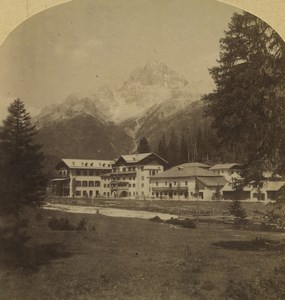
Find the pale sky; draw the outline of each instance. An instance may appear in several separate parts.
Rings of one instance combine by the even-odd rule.
[[[193,84],[193,88],[205,93],[211,91],[214,85],[207,69],[214,65],[219,53],[219,40],[222,36],[233,13],[241,11],[233,7],[211,0],[76,0],[48,9],[30,18],[13,31],[0,48],[0,95],[3,104],[15,97],[23,99],[27,105],[28,109],[32,112],[50,103],[59,102],[72,93],[79,93],[83,95],[92,95],[100,85],[109,85],[114,88],[119,88],[135,68],[144,65],[150,60],[157,60],[166,64],[171,68],[184,75],[189,82]]]

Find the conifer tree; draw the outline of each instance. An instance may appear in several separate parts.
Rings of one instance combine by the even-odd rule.
[[[0,206],[0,214],[6,216],[10,215],[15,217],[17,221],[14,230],[15,235],[19,234],[18,227],[22,222],[20,219],[20,213],[25,206],[31,206],[38,207],[43,203],[46,189],[46,179],[42,172],[42,168],[43,154],[40,150],[42,147],[34,142],[34,138],[37,132],[35,128],[31,123],[30,115],[26,112],[24,104],[20,99],[16,99],[8,108],[9,114],[3,125],[0,138],[0,187],[1,191]]]
[[[159,141],[157,151],[158,155],[167,161],[168,161],[168,150],[165,134],[164,132],[160,140]]]
[[[147,139],[143,136],[144,137],[140,138],[139,142],[136,153],[147,153],[151,152],[151,149]]]
[[[178,140],[177,136],[174,130],[173,130],[171,134],[168,146],[168,158],[170,166],[174,166],[174,165],[178,164],[179,151]]]
[[[261,170],[265,168],[276,168],[285,159],[282,155],[282,148],[281,144],[284,137],[285,125],[284,121],[285,115],[285,96],[284,92],[285,66],[285,46],[283,41],[271,27],[255,16],[246,12],[242,14],[235,13],[224,36],[220,41],[220,56],[217,66],[210,69],[210,73],[216,85],[216,90],[203,98],[207,104],[207,112],[213,119],[213,127],[216,131],[223,148],[230,149],[244,162],[245,167],[254,166]]]
[[[180,154],[179,161],[180,163],[184,163],[189,162],[190,158],[189,139],[189,133],[187,129],[183,129],[181,133],[180,144]]]

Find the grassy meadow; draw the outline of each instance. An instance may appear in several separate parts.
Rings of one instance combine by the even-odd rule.
[[[0,299],[131,299],[285,299],[285,234],[234,230],[224,225],[212,225],[198,224],[196,229],[182,228],[167,224],[155,223],[148,220],[125,218],[113,218],[100,215],[81,215],[55,211],[42,210],[30,221],[29,232],[32,239],[28,242],[24,260],[8,262],[2,254],[0,261]],[[95,225],[96,231],[52,231],[47,224],[53,216],[66,217],[75,225],[83,218],[91,225]],[[269,239],[270,243],[265,245],[254,241],[257,237]]]

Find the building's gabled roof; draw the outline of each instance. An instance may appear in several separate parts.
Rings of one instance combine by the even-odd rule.
[[[144,159],[153,153],[141,153],[139,154],[124,155],[120,156],[128,163],[137,163]]]
[[[82,159],[62,159],[60,163],[58,164],[56,168],[60,167],[60,166],[63,162],[68,168],[73,169],[111,169],[114,162],[114,160],[102,160]]]
[[[151,152],[149,153],[143,153],[135,154],[125,155],[121,155],[119,159],[117,161],[121,158],[127,163],[138,163],[145,159],[146,158],[152,155],[156,156],[158,158],[164,162],[166,165],[167,163],[168,162],[156,154]]]
[[[214,187],[219,186],[223,187],[224,185],[228,183],[228,181],[222,176],[219,176],[215,177],[196,177],[199,182],[205,186],[210,187]]]
[[[209,171],[202,168],[196,167],[181,168],[176,166],[166,171],[162,172],[150,177],[151,178],[155,179],[156,178],[176,178],[185,177],[183,178],[199,176],[204,177],[221,177]]]
[[[184,163],[180,165],[176,166],[179,167],[183,168],[192,167],[198,167],[207,169],[211,167],[210,165],[205,164],[198,162],[192,162],[190,163]]]
[[[226,170],[234,168],[241,168],[241,165],[236,163],[227,163],[225,164],[217,164],[211,167],[210,170]]]

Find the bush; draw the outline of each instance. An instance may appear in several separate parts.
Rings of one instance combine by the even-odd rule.
[[[247,225],[248,222],[246,218],[247,218],[247,215],[245,210],[241,204],[242,203],[238,200],[233,200],[229,206],[229,210],[230,214],[234,216],[234,225],[240,227],[246,225]]]
[[[49,220],[48,225],[52,230],[64,230],[68,231],[75,230],[75,226],[71,224],[67,218],[62,218],[58,219],[55,217],[53,217]]]
[[[151,217],[150,221],[159,223],[163,223],[164,222],[160,217],[156,216],[152,218]]]
[[[196,226],[195,222],[191,220],[188,218],[184,219],[172,218],[170,219],[165,221],[165,223],[169,224],[183,226],[181,227],[188,228],[196,228]]]
[[[70,231],[74,230],[81,231],[95,231],[95,226],[91,225],[88,224],[84,218],[80,220],[77,226],[71,224],[67,218],[62,218],[58,219],[55,217],[53,217],[49,220],[48,225],[52,230],[57,230]]]

